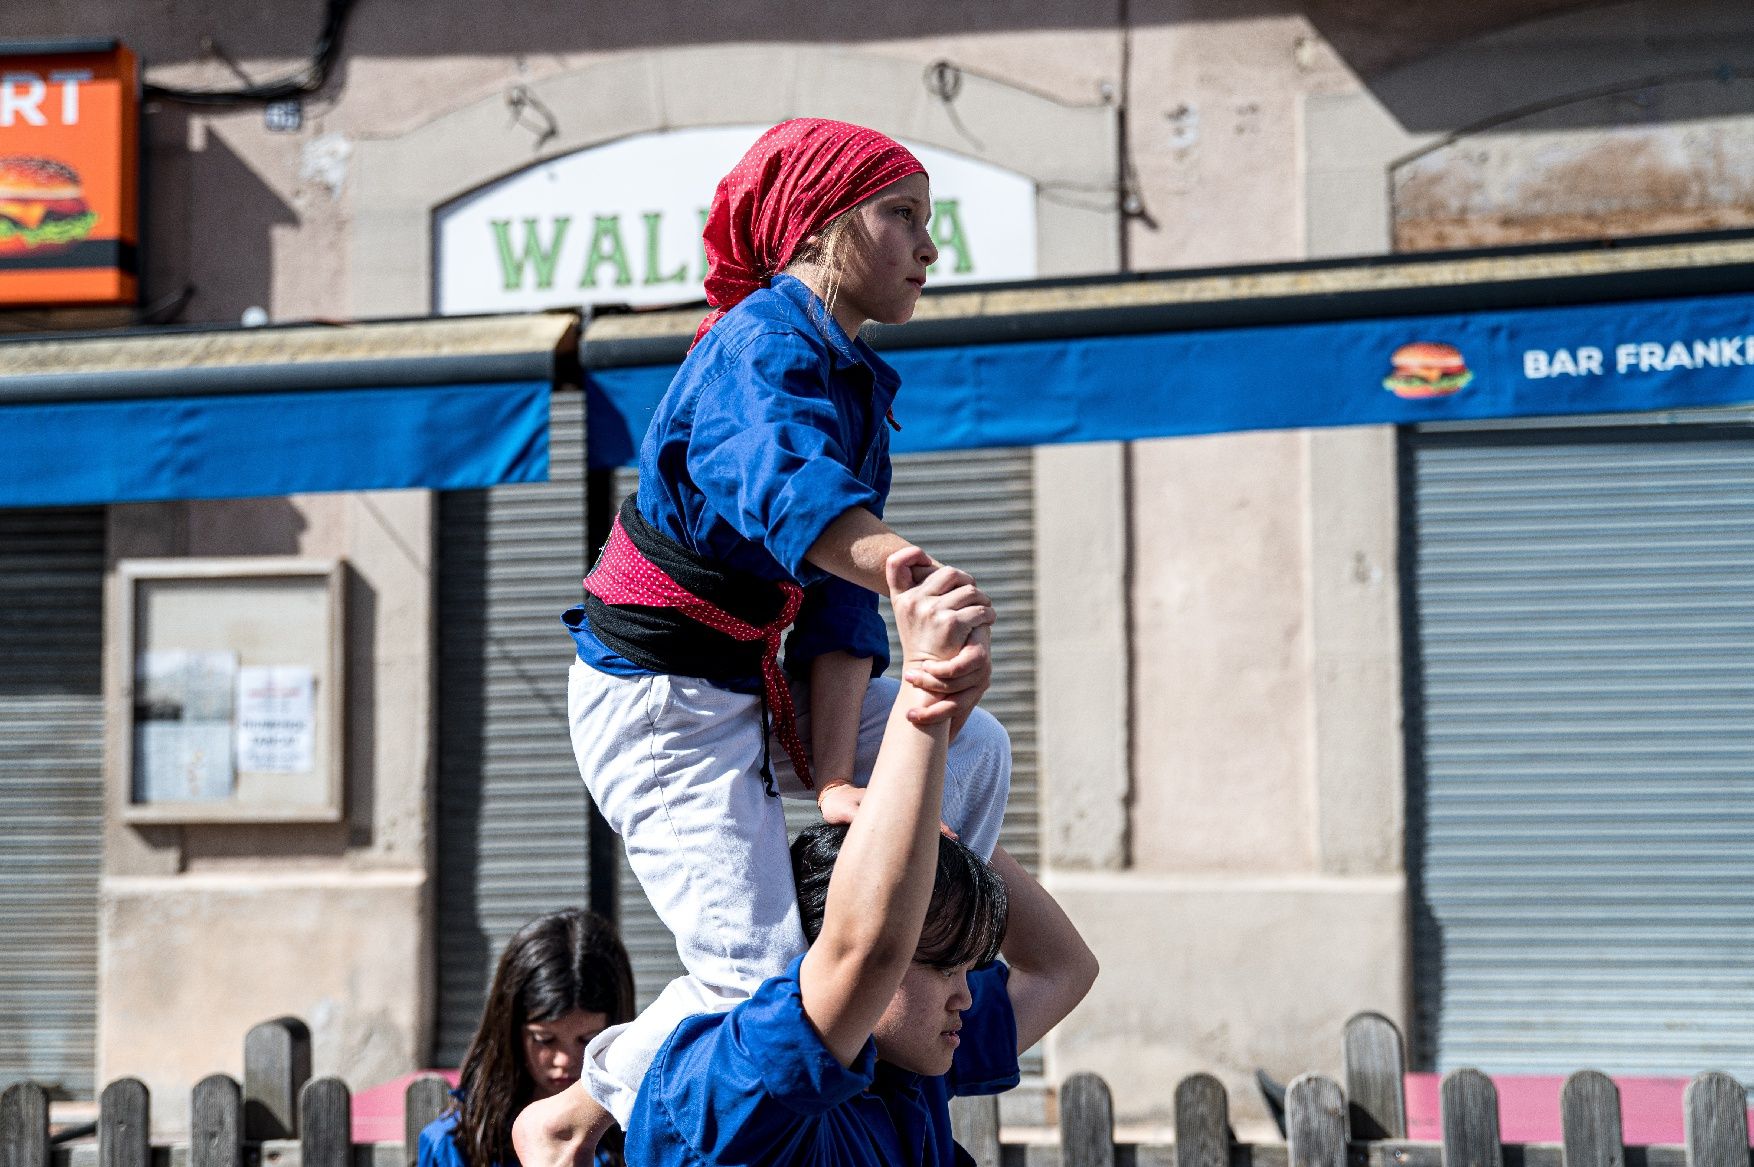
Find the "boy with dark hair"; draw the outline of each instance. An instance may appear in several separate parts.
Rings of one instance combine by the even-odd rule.
[[[867,792],[851,826],[812,828],[793,847],[793,867],[809,950],[732,1010],[684,1020],[661,1049],[640,1088],[627,1136],[627,1160],[645,1167],[674,1164],[946,1165],[971,1161],[951,1140],[948,1101],[954,1095],[996,1093],[1017,1084],[1017,1054],[1035,1043],[1082,999],[1096,976],[1096,960],[1058,904],[1000,848],[990,864],[938,831],[948,727],[945,714],[922,715],[936,697],[905,683],[897,697]],[[922,552],[910,547],[888,557],[886,573],[908,673],[916,665],[956,654],[970,612],[985,599],[943,568],[912,584],[914,569],[932,566]],[[1001,951],[1009,966],[990,962]]]

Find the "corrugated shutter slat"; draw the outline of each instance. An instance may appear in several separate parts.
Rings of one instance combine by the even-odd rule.
[[[558,615],[578,599],[584,569],[585,510],[583,405],[579,393],[555,393],[550,418],[550,482],[439,495],[439,760],[436,891],[438,1010],[434,1056],[439,1065],[458,1065],[478,1022],[495,963],[511,933],[537,914],[587,903],[588,799],[572,757],[565,710],[569,644]]]
[[[1720,430],[1668,430],[1416,436],[1411,439],[1412,547],[1410,866],[1420,893],[1414,920],[1416,992],[1422,1053],[1440,1069],[1472,1064],[1491,1072],[1551,1073],[1590,1067],[1613,1073],[1687,1075],[1713,1068],[1754,1079],[1754,440]]]
[[[0,1089],[25,1078],[79,1097],[91,1097],[94,1086],[98,909],[103,817],[101,655],[105,512],[100,507],[0,511],[0,848],[6,878],[0,880]]]

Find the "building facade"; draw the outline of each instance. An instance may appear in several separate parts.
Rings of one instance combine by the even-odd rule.
[[[1094,1069],[1112,1083],[1122,1122],[1165,1123],[1180,1074],[1218,1072],[1246,1132],[1265,1123],[1249,1075],[1337,1069],[1340,1026],[1361,1008],[1401,1021],[1425,1065],[1754,1074],[1747,957],[1754,730],[1747,717],[1754,464],[1734,410],[1719,416],[1443,429],[1343,427],[917,457],[898,465],[897,525],[1000,587],[998,709],[1018,743],[1019,793],[1010,834],[1096,947],[1104,977],[1041,1052],[1044,1081]],[[259,106],[146,101],[143,306],[185,324],[389,317],[661,300],[687,281],[690,201],[629,183],[647,156],[677,167],[718,132],[810,113],[869,123],[969,169],[940,236],[953,281],[1090,276],[1754,226],[1754,18],[1734,3],[1164,4],[847,8],[785,4],[725,11],[361,3],[326,83],[277,129]],[[55,597],[54,615],[21,620],[0,648],[0,799],[59,807],[29,860],[60,895],[0,899],[0,932],[24,937],[49,910],[59,926],[52,966],[0,955],[0,991],[27,1034],[0,1073],[60,1080],[72,1094],[129,1073],[171,1099],[212,1070],[238,1071],[239,1036],[254,1021],[291,1012],[312,1023],[317,1068],[363,1086],[461,1053],[496,944],[555,899],[618,907],[649,997],[673,962],[571,773],[560,696],[568,646],[554,618],[576,595],[591,527],[629,482],[589,464],[589,406],[577,389],[554,394],[551,482],[468,492],[364,492],[0,512],[0,593]],[[103,712],[133,671],[115,622],[125,562],[249,556],[347,562],[345,811],[334,823],[161,825],[125,821],[126,761]],[[321,12],[96,3],[22,13],[14,35],[116,37],[139,53],[151,84],[217,88],[300,69]],[[35,331],[132,323],[124,312],[28,310],[0,320]],[[544,205],[537,184],[576,183]]]

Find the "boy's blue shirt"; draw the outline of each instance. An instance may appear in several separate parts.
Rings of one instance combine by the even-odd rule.
[[[638,506],[642,516],[671,538],[704,556],[767,580],[796,582],[806,588],[805,602],[786,644],[786,662],[796,677],[814,657],[836,649],[874,658],[873,675],[888,667],[888,638],[873,592],[824,573],[804,557],[832,520],[856,505],[881,516],[891,483],[887,417],[900,377],[861,340],[846,335],[808,286],[783,274],[736,306],[694,347],[661,400],[641,446]],[[607,649],[581,619],[568,622],[581,660],[609,674],[632,676],[648,672]],[[760,692],[759,674],[721,684],[736,691]]]
[[[949,1167],[974,1162],[951,1138],[950,1097],[997,1093],[1015,1086],[1019,1079],[1016,1025],[1007,986],[1008,968],[995,963],[968,974],[972,1005],[962,1013],[961,1042],[948,1075],[921,1076],[879,1061],[870,1038],[851,1067],[840,1066],[804,1013],[799,982],[800,956],[780,975],[765,980],[753,996],[726,1013],[698,1015],[685,1020],[662,1047],[642,1083],[629,1124],[625,1153],[629,1163],[650,1167],[738,1164],[750,1167]]]

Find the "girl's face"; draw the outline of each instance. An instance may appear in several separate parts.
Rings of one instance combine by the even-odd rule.
[[[865,319],[887,324],[902,324],[911,318],[926,280],[926,270],[939,256],[928,229],[931,210],[928,176],[918,173],[897,181],[854,209],[853,240],[840,280],[835,309],[836,319],[851,336]]]
[[[559,1018],[527,1023],[522,1034],[526,1068],[533,1082],[535,1099],[551,1097],[572,1085],[581,1076],[584,1050],[588,1042],[608,1024],[606,1014],[575,1009]]]

